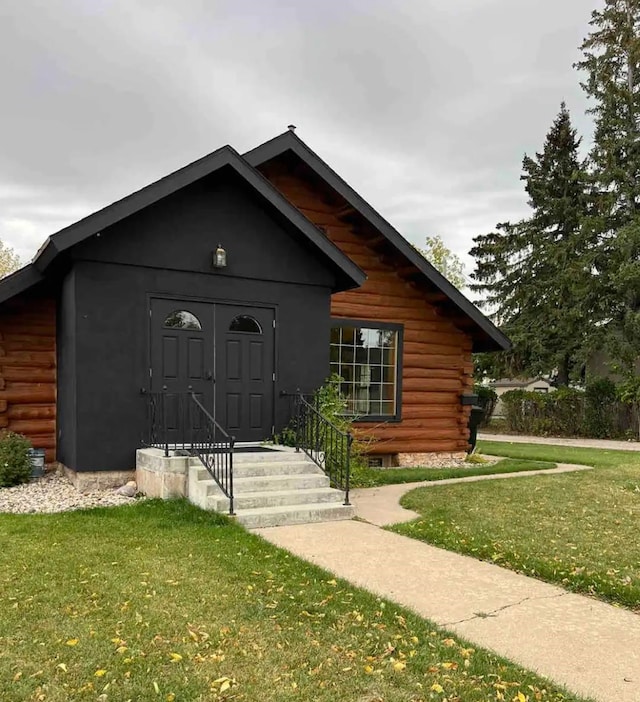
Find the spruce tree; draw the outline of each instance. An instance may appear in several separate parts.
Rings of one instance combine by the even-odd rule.
[[[640,0],[605,0],[603,10],[593,11],[590,24],[593,29],[581,46],[583,58],[576,66],[584,72],[585,78],[581,85],[593,103],[589,111],[595,117],[594,144],[590,156],[590,170],[592,175],[595,210],[586,224],[596,241],[593,251],[593,269],[597,274],[590,292],[594,310],[599,316],[602,341],[612,360],[631,368],[640,353]]]
[[[588,262],[588,244],[581,226],[587,211],[587,189],[585,168],[579,157],[580,141],[563,102],[561,109],[548,134],[541,153],[524,157],[522,176],[532,212],[529,217],[518,222],[498,224],[495,232],[476,237],[470,254],[477,260],[471,289],[482,295],[481,304],[513,342],[513,351],[498,355],[492,363],[492,375],[532,375],[557,373],[558,384],[567,384],[572,374],[576,374],[581,364],[581,353],[589,331],[590,315],[583,302],[591,280],[591,268]]]

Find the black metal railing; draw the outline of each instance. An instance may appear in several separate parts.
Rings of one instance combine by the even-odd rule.
[[[230,502],[229,513],[234,515],[233,461],[235,438],[231,436],[220,426],[194,393],[175,393],[157,392],[148,394],[148,427],[146,444],[150,447],[162,449],[166,458],[170,451],[186,451],[190,455],[198,458]]]
[[[230,501],[229,514],[234,515],[233,462],[235,438],[227,433],[215,420],[198,399],[195,394],[191,394],[191,429],[192,433],[191,444],[191,453],[199,458],[204,466]]]
[[[303,450],[329,477],[331,487],[344,491],[345,495],[345,505],[349,505],[351,453],[353,438],[351,434],[340,429],[329,420],[301,394],[296,396],[295,409],[296,451]]]

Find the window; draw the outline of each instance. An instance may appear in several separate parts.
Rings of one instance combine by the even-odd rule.
[[[164,327],[191,330],[202,330],[202,327],[197,317],[188,311],[182,310],[177,310],[170,313],[166,318],[164,322]]]
[[[348,402],[348,413],[362,419],[373,418],[399,419],[398,382],[398,364],[401,327],[397,325],[380,325],[364,322],[335,322],[331,330],[330,351],[331,372],[342,377],[341,390]]]
[[[233,319],[229,327],[229,331],[234,332],[239,332],[255,334],[262,334],[262,329],[257,321],[253,317],[246,315],[240,315]]]

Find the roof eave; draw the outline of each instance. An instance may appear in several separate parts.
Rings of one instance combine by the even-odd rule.
[[[38,269],[31,263],[30,263],[6,277],[0,280],[0,304],[23,292],[45,279]]]
[[[291,131],[288,131],[243,154],[243,158],[254,167],[279,156],[287,151],[292,151],[313,170],[379,231],[434,285],[449,298],[454,305],[474,322],[493,344],[477,343],[485,350],[507,350],[511,348],[511,342],[485,315],[441,274],[386,220],[375,210],[325,162]]]
[[[330,261],[337,274],[334,292],[359,287],[366,279],[364,272],[305,217],[283,197],[272,184],[250,165],[231,146],[225,146],[100,210],[50,236],[39,250],[31,263],[23,269],[15,284],[4,279],[0,284],[0,302],[21,292],[28,281],[39,282],[58,256],[70,248],[122,220],[203,178],[225,167],[230,167],[289,222],[306,236],[309,241]]]

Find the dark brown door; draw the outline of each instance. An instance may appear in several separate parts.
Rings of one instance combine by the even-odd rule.
[[[261,441],[272,436],[273,430],[274,348],[274,309],[216,304],[216,417],[218,422],[239,441]]]
[[[189,410],[189,393],[194,392],[209,411],[213,411],[214,339],[214,305],[205,303],[159,299],[151,299],[151,391],[164,394],[158,409],[163,415],[169,443],[181,443],[190,441]]]

